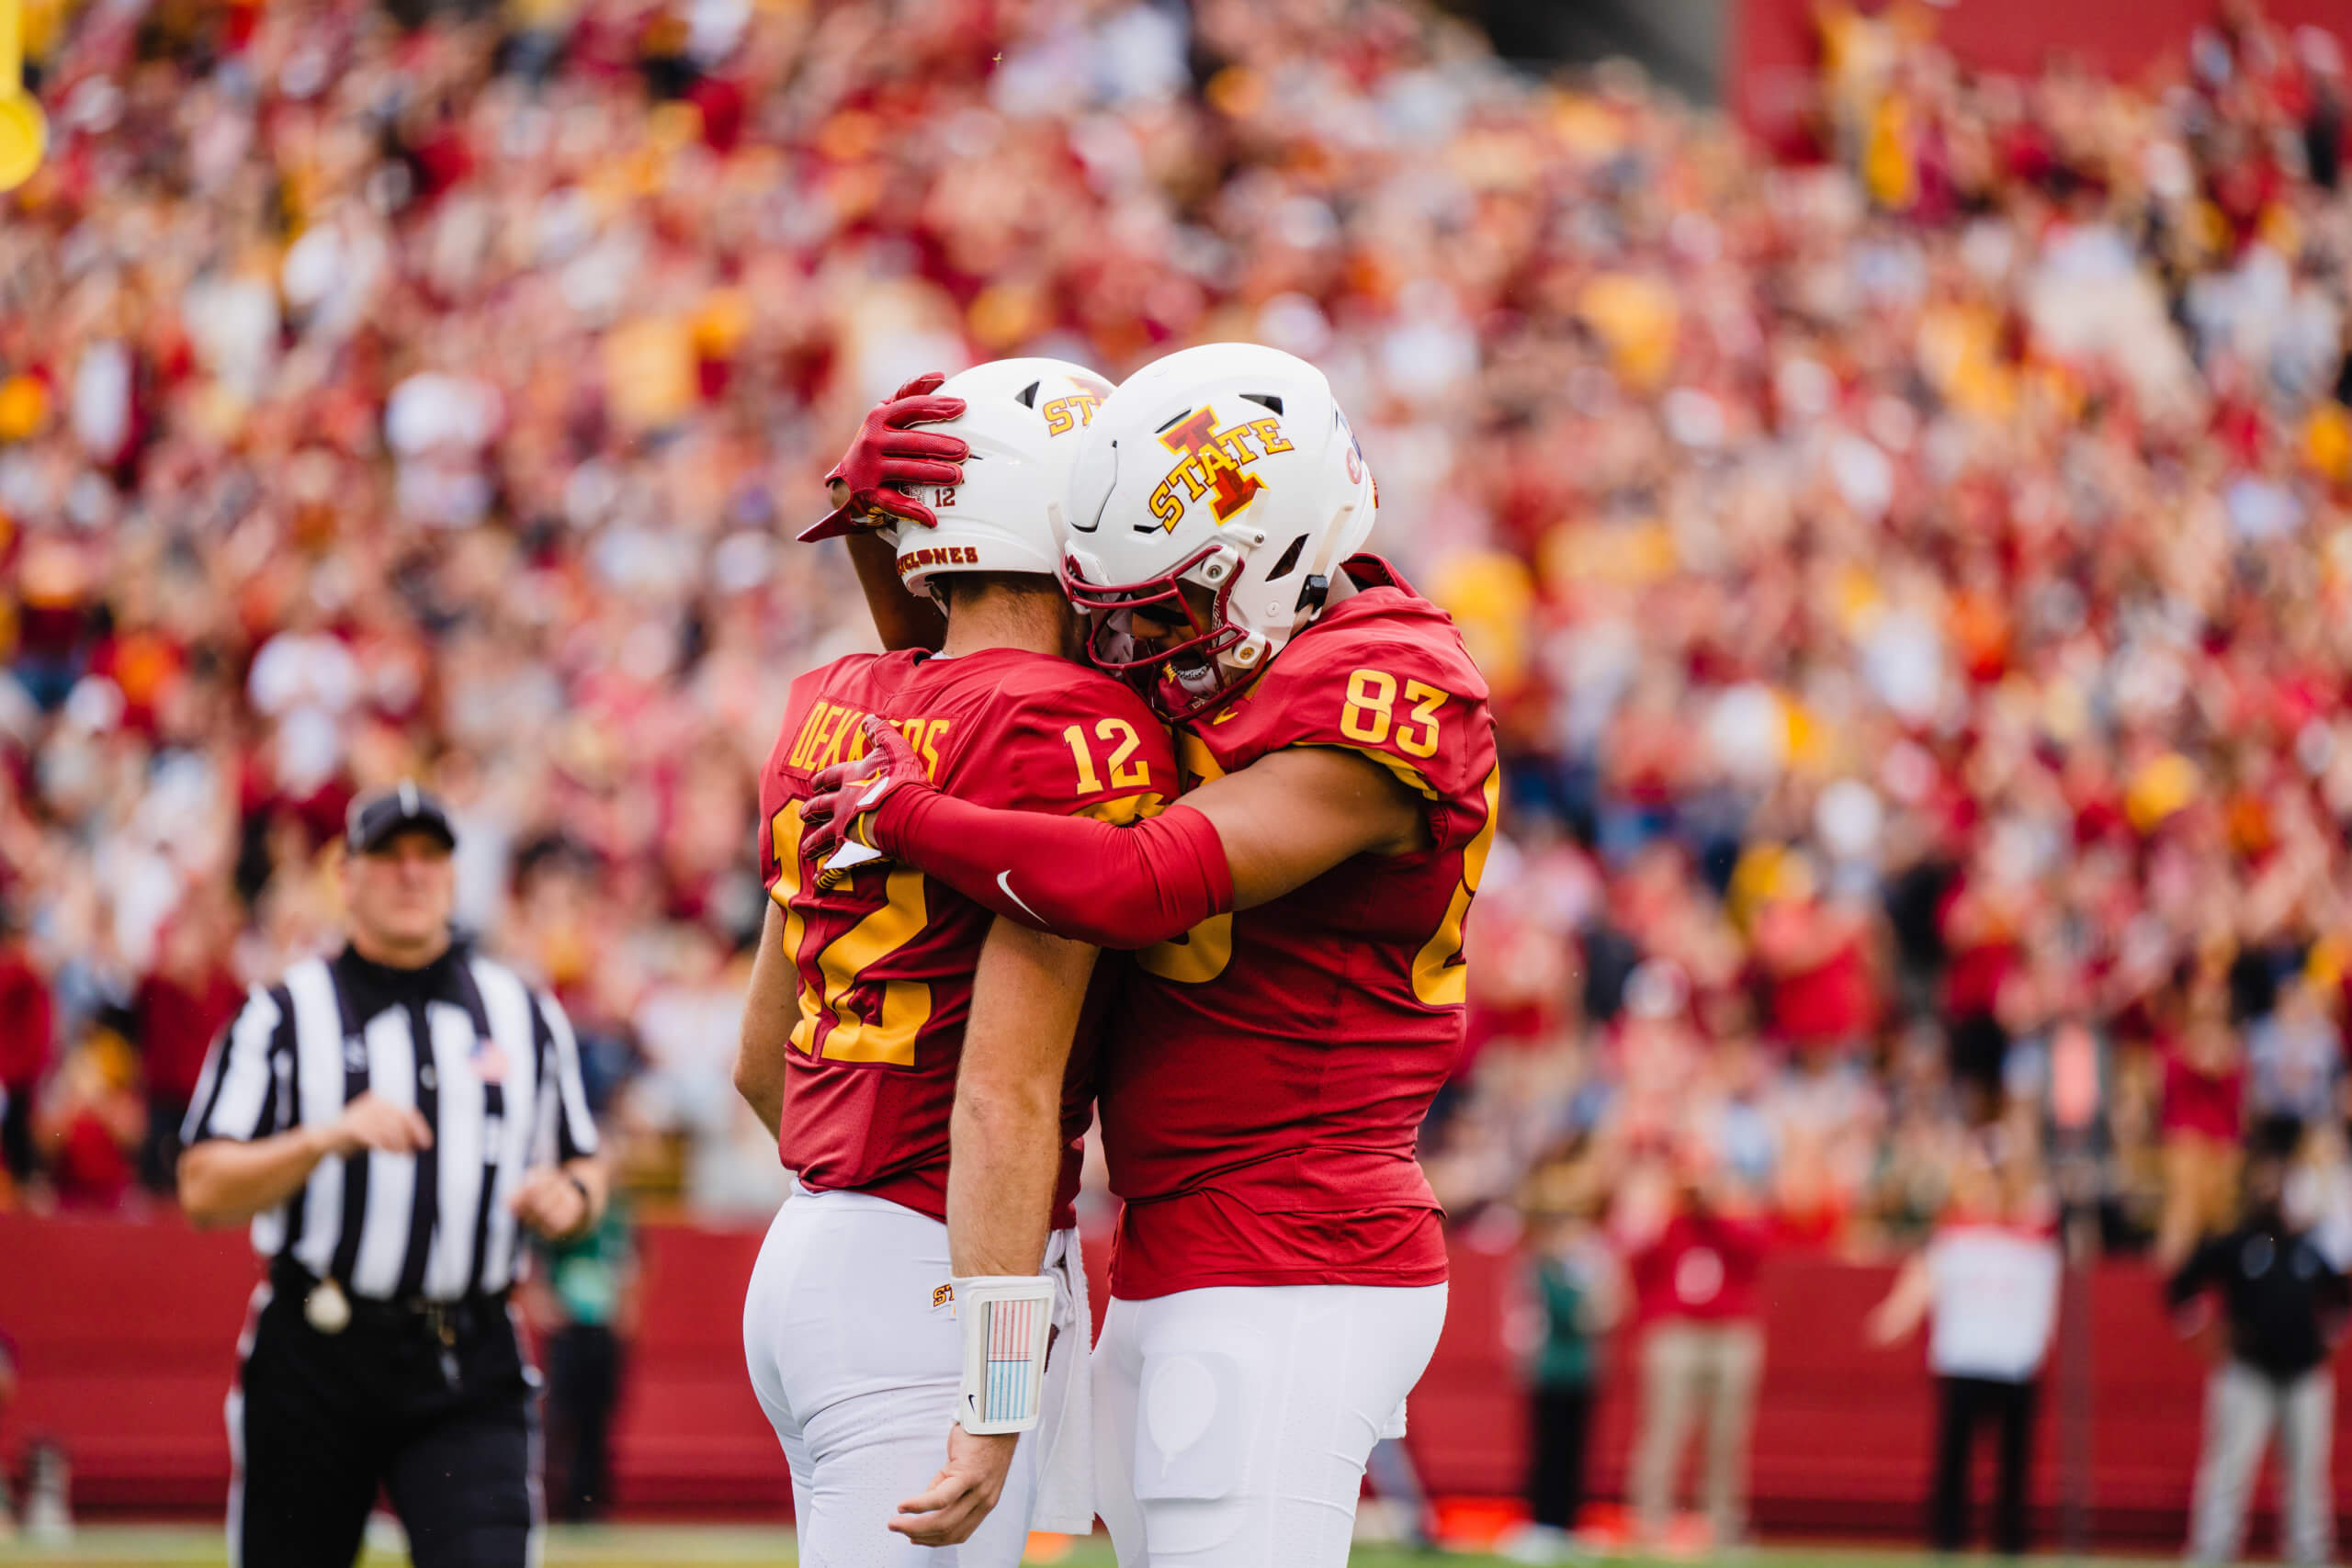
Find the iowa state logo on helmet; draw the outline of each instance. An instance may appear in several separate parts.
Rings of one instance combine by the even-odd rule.
[[[1172,534],[1190,504],[1208,499],[1220,527],[1240,513],[1267,484],[1249,468],[1262,457],[1295,449],[1282,434],[1279,418],[1271,416],[1237,422],[1219,430],[1213,406],[1202,406],[1162,427],[1159,436],[1161,445],[1180,458],[1149,496],[1149,509],[1160,526]]]
[[[1046,420],[1049,435],[1058,435],[1091,425],[1094,412],[1110,394],[1111,387],[1100,381],[1072,376],[1069,379],[1080,390],[1046,401],[1039,411]]]

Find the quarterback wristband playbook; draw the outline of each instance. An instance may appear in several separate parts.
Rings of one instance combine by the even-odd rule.
[[[1029,1431],[1038,1424],[1056,1285],[1048,1275],[959,1277],[950,1280],[963,1338],[962,1377],[956,1421],[975,1437]]]
[[[1203,920],[1234,908],[1232,875],[1221,839],[1209,818],[1179,803],[1148,819],[1124,828],[1087,818],[984,807],[932,791],[898,791],[855,822],[852,837],[916,866],[994,911],[1051,934],[1111,949],[1135,949],[1174,939]]]

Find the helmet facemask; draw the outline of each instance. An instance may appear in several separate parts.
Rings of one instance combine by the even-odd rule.
[[[1228,545],[1210,544],[1160,577],[1131,585],[1088,582],[1079,561],[1066,555],[1058,575],[1066,596],[1090,617],[1087,656],[1099,668],[1125,678],[1140,688],[1164,718],[1182,723],[1220,705],[1251,680],[1264,661],[1267,639],[1228,616],[1230,595],[1240,576],[1241,556]],[[1138,610],[1153,612],[1151,618],[1179,623],[1174,641],[1155,637],[1148,645],[1136,637],[1132,620]],[[1186,586],[1196,586],[1210,595],[1205,611]]]

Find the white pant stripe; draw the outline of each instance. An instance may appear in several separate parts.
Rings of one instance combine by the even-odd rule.
[[[226,1517],[228,1568],[243,1568],[242,1541],[245,1465],[244,1404],[242,1384],[244,1364],[254,1347],[260,1316],[272,1299],[271,1287],[265,1281],[254,1288],[237,1344],[237,1376],[224,1402],[224,1417],[232,1465]]]

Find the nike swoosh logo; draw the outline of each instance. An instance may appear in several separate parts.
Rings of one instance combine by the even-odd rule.
[[[1001,891],[1041,926],[1048,925],[1041,916],[1023,900],[1012,887],[1009,879],[1009,870],[999,874],[997,882]]]

